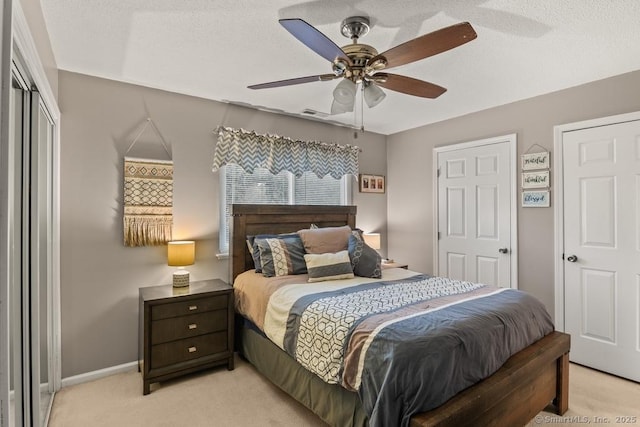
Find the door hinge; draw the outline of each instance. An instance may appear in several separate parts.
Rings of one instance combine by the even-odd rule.
[[[437,232],[437,238],[439,241],[441,237],[441,233],[439,232]]]
[[[565,254],[563,252],[562,254],[562,260],[566,259],[565,258]]]
[[[437,170],[437,177],[440,177],[441,171],[441,170],[439,167]]]

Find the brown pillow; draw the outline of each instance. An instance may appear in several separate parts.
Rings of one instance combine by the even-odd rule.
[[[347,225],[340,227],[328,227],[313,229],[309,229],[299,230],[298,233],[303,243],[306,252],[312,254],[335,253],[347,249],[351,228]]]

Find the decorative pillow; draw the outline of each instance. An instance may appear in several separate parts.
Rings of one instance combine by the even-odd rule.
[[[299,230],[298,234],[302,240],[305,249],[308,254],[312,254],[335,253],[347,249],[349,236],[351,232],[351,228],[347,225],[340,227],[329,227]]]
[[[283,234],[275,234],[249,235],[246,238],[246,242],[250,253],[253,259],[254,263],[255,273],[262,273],[262,265],[260,256],[260,252],[257,244],[255,240],[257,239],[274,238],[299,237],[296,233],[287,233]]]
[[[309,277],[308,282],[314,282],[352,278],[354,277],[348,252],[346,250],[335,253],[311,254],[305,254],[304,256]]]
[[[372,278],[381,278],[382,274],[381,263],[381,256],[377,251],[366,244],[358,231],[353,231],[349,238],[348,251],[354,273],[358,276]]]
[[[247,236],[246,242],[248,250],[254,262],[254,267],[258,273],[258,269],[262,267],[261,266],[259,260],[259,252],[258,255],[254,254],[254,250],[253,243],[254,245],[255,236]],[[256,261],[256,256],[258,257],[258,261]]]
[[[262,272],[265,277],[269,277],[298,274],[303,274],[307,272],[304,256],[305,254],[304,248],[301,240],[297,234],[294,234],[289,236],[273,238],[262,238],[256,237],[254,242],[257,246],[260,254],[261,268]]]

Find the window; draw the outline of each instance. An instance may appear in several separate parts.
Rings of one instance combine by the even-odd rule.
[[[271,174],[268,170],[261,168],[256,168],[253,173],[248,173],[241,167],[234,164],[228,164],[220,168],[220,204],[221,208],[220,221],[220,253],[228,253],[229,247],[229,231],[231,208],[231,204],[292,204],[315,205],[346,205],[351,203],[351,175],[346,175],[338,180],[328,175],[321,178],[311,172],[307,172],[300,177],[296,177],[290,172],[282,172],[276,175]]]
[[[261,135],[251,131],[222,127],[217,127],[216,132],[218,137],[213,161],[212,171],[220,171],[220,252],[229,253],[229,236],[230,212],[232,204],[269,204],[346,205],[351,203],[351,182],[349,176],[358,176],[358,162],[359,150],[358,146],[331,144],[315,141],[301,141],[275,135]]]

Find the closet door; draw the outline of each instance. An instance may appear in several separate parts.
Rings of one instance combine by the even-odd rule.
[[[437,207],[438,231],[437,247],[438,261],[436,274],[458,280],[472,281],[500,287],[517,287],[515,229],[515,199],[513,189],[515,165],[514,154],[516,147],[515,134],[506,136],[434,148],[434,157],[437,162]]]
[[[20,7],[14,8],[15,0],[2,0],[0,9],[0,427],[30,427],[46,425],[53,390],[59,387],[59,313],[59,309],[58,298],[59,256],[57,247],[58,235],[58,173],[57,126],[59,115],[55,99],[43,70]],[[44,90],[44,103],[40,98],[37,87]],[[49,106],[53,115],[49,114],[45,104]]]
[[[53,128],[52,121],[40,99],[38,93],[28,89],[28,85],[16,68],[12,81],[10,125],[8,158],[10,162],[7,198],[9,209],[8,259],[9,297],[10,395],[8,424],[1,424],[14,427],[46,425],[53,390],[51,341],[51,291],[53,282],[52,263],[52,146]]]
[[[51,308],[52,270],[52,160],[53,123],[37,92],[31,91],[30,96],[31,111],[30,118],[31,144],[30,171],[30,210],[29,214],[30,252],[30,291],[29,300],[31,333],[31,368],[32,418],[41,421],[33,425],[44,425],[50,404],[53,388],[53,383],[50,378],[52,356],[50,352],[51,341],[50,336]]]
[[[571,334],[571,361],[635,381],[640,380],[640,120],[613,120],[607,124],[564,132],[562,136],[564,215],[564,295],[565,331]]]
[[[6,152],[7,165],[7,229],[7,266],[9,313],[9,386],[8,425],[13,427],[28,426],[29,418],[23,416],[30,400],[24,398],[28,390],[28,373],[25,369],[29,361],[23,356],[28,353],[28,330],[25,326],[24,298],[28,290],[22,283],[28,282],[28,271],[24,267],[23,261],[26,249],[23,238],[26,231],[23,222],[23,214],[27,207],[23,198],[24,191],[23,172],[24,160],[23,143],[27,133],[24,124],[24,117],[28,104],[28,95],[23,82],[15,76],[11,80],[9,123],[9,141]]]

